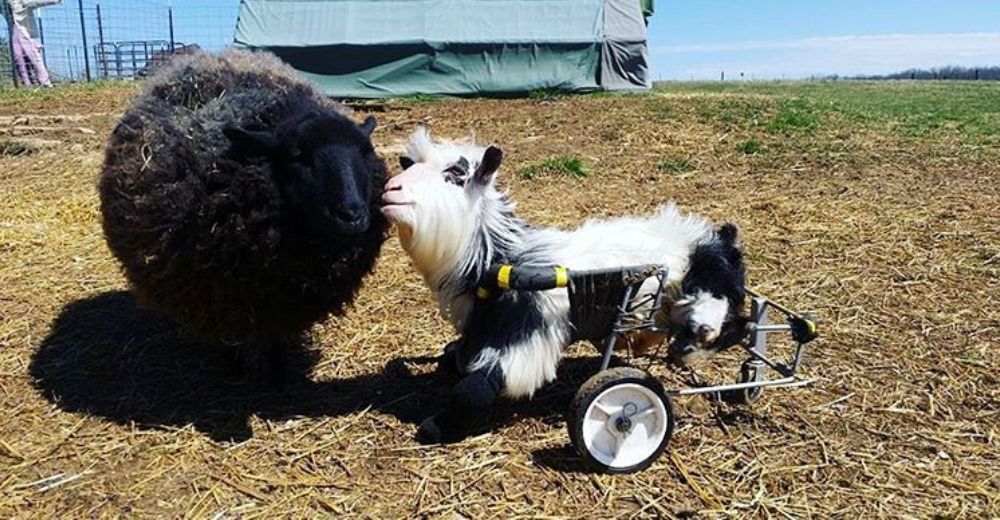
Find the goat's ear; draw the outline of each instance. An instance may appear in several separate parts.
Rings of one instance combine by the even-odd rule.
[[[234,126],[228,126],[223,129],[223,133],[230,141],[233,147],[241,152],[250,155],[266,155],[271,153],[278,149],[278,140],[275,134],[269,131],[254,131],[248,130]]]
[[[407,156],[403,155],[399,157],[399,163],[402,169],[405,170],[411,167],[416,162]]]
[[[484,183],[488,183],[499,168],[503,157],[503,152],[499,147],[491,146],[486,150],[480,163],[475,172],[474,177],[477,182]]]
[[[377,119],[373,116],[368,116],[364,121],[358,128],[366,137],[370,137],[375,128],[377,124]]]

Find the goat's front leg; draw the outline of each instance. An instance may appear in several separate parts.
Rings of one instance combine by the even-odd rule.
[[[461,364],[461,357],[460,352],[465,340],[464,336],[450,342],[444,347],[444,350],[438,359],[436,372],[439,377],[452,381],[457,379],[464,374],[464,368]]]
[[[481,369],[466,375],[453,387],[447,408],[422,422],[417,433],[417,441],[423,444],[451,443],[459,441],[469,436],[479,426],[504,386],[504,379],[502,371],[498,366],[488,369]]]

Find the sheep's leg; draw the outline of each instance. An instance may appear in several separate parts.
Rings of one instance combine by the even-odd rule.
[[[223,359],[228,378],[234,383],[238,383],[245,380],[251,369],[246,345],[237,345],[226,349]]]
[[[470,373],[460,380],[452,390],[448,408],[425,420],[420,426],[417,433],[417,441],[423,444],[449,443],[459,441],[470,435],[486,415],[504,385],[503,371],[498,367],[483,369]]]
[[[285,345],[278,341],[269,342],[265,357],[268,384],[277,389],[283,389],[287,383],[288,377],[288,365]]]
[[[287,382],[288,365],[285,345],[280,342],[247,343],[232,349],[227,361],[229,375],[235,382],[254,383],[263,378],[269,386],[279,389],[283,388]]]

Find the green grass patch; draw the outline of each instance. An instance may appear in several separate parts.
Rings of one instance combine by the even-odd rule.
[[[657,167],[662,172],[676,174],[683,174],[693,172],[696,168],[695,163],[687,157],[677,156],[665,156],[660,162]]]
[[[759,141],[754,138],[750,138],[740,142],[737,146],[737,151],[738,151],[746,155],[755,155],[759,153],[763,150],[763,146]]]
[[[36,147],[22,141],[7,139],[0,139],[0,156],[17,156],[32,153],[36,151]]]
[[[737,96],[729,97],[707,96],[700,99],[696,98],[693,102],[698,120],[703,123],[716,125],[725,130],[744,129],[760,126],[770,113],[774,111],[774,101],[766,98]]]
[[[724,125],[728,127],[748,127],[757,126],[763,120],[768,109],[767,103],[759,99],[749,98],[725,98],[719,103],[718,112],[718,120]]]
[[[679,118],[677,111],[673,103],[663,102],[653,103],[648,109],[649,113],[654,116],[655,119],[664,122],[670,122],[677,121]]]
[[[778,111],[767,118],[765,125],[771,131],[789,133],[810,133],[822,128],[825,122],[836,121],[854,127],[890,132],[905,137],[930,137],[946,131],[972,144],[1000,144],[1000,82],[981,81],[773,81],[767,82],[658,83],[654,88],[660,93],[705,95],[702,109],[709,116],[725,122],[736,118],[737,112],[727,112],[720,99],[771,99]]]
[[[527,98],[538,101],[551,101],[566,97],[571,94],[567,91],[554,88],[544,88],[530,91]]]
[[[396,99],[401,102],[406,103],[414,103],[412,104],[438,102],[448,98],[442,95],[424,94],[411,94],[413,95],[402,96]]]
[[[767,124],[767,128],[772,131],[784,133],[811,133],[822,125],[822,116],[820,110],[808,101],[798,98],[780,100],[778,104],[778,110],[776,114]]]
[[[83,92],[105,92],[117,90],[136,90],[136,83],[114,80],[101,80],[88,83],[57,84],[54,88],[33,87],[29,88],[13,88],[13,84],[7,80],[0,89],[0,101],[22,101],[71,99]]]
[[[575,178],[584,178],[589,176],[589,172],[586,167],[582,158],[574,155],[557,155],[544,160],[521,169],[519,173],[522,178],[527,179],[532,179],[544,175],[563,175]]]

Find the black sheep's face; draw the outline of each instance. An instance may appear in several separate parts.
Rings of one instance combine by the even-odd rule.
[[[368,230],[372,222],[371,203],[374,165],[379,162],[369,138],[376,125],[375,117],[369,117],[359,126],[346,118],[335,114],[312,114],[284,122],[272,131],[257,131],[228,127],[223,132],[232,141],[234,154],[246,156],[262,156],[268,159],[280,187],[285,204],[318,234],[329,237],[360,235]]]

